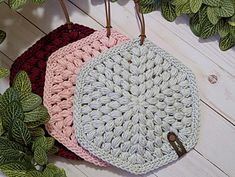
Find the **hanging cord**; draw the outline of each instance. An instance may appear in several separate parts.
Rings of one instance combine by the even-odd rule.
[[[143,45],[144,41],[146,37],[145,30],[145,21],[143,13],[140,11],[140,4],[139,0],[134,0],[136,13],[140,23],[141,32],[140,37],[140,45]]]
[[[111,33],[111,27],[112,29],[111,22],[111,15],[110,4],[110,0],[104,0],[105,6],[106,20],[106,25],[107,33],[107,37],[110,37]]]
[[[59,0],[60,2],[60,4],[63,10],[64,15],[66,19],[66,22],[68,26],[68,28],[70,31],[72,27],[71,24],[70,18],[68,12],[68,11],[64,2],[64,0]]]

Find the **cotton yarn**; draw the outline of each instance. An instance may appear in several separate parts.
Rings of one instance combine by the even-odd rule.
[[[110,49],[100,55],[83,67],[79,73],[76,82],[76,87],[74,99],[74,125],[78,142],[92,154],[109,163],[115,166],[135,174],[143,174],[167,164],[179,158],[167,139],[168,132],[174,132],[182,143],[187,151],[191,150],[196,144],[198,138],[199,120],[199,101],[195,76],[187,67],[151,42],[147,38],[143,45],[139,45],[140,40],[139,38]]]
[[[85,37],[89,35],[95,31],[88,27],[82,25],[76,24],[71,24],[71,30],[68,30],[68,25],[66,24],[59,27],[40,39],[31,47],[20,56],[16,59],[11,67],[10,78],[10,84],[12,84],[14,78],[19,71],[23,70],[27,72],[31,81],[32,85],[32,91],[42,97],[43,95],[44,82],[45,78],[46,64],[48,58],[53,52],[62,47],[72,42],[76,41]],[[80,158],[62,146],[59,145],[59,150],[58,155],[66,158],[75,160],[79,160]]]
[[[106,37],[106,29],[101,31],[97,31],[89,36],[78,41],[68,45],[58,50],[51,55],[48,60],[46,72],[44,92],[44,104],[47,108],[50,116],[51,117],[49,121],[46,125],[46,128],[51,136],[52,136],[70,150],[85,160],[93,163],[100,166],[107,166],[108,164],[99,159],[92,155],[86,150],[79,145],[76,139],[73,124],[73,99],[74,91],[75,87],[76,77],[83,65],[87,62],[93,57],[98,55],[109,48],[114,46],[127,40],[127,37],[113,30],[112,31],[110,38]]]

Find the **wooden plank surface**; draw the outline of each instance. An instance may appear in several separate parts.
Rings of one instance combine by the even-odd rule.
[[[0,46],[0,50],[9,57],[9,58],[14,59],[19,55],[27,48],[31,45],[38,39],[44,35],[40,30],[31,24],[16,12],[13,11],[9,9],[9,8],[5,3],[1,3],[0,6],[0,11],[1,15],[0,22],[0,28],[6,32],[7,34],[7,40],[4,41]]]
[[[141,176],[150,177],[166,177],[170,176],[179,177],[214,177],[235,176],[234,164],[235,160],[235,128],[230,122],[234,123],[235,119],[235,111],[233,108],[235,104],[235,95],[233,92],[235,89],[234,75],[235,71],[233,67],[235,53],[234,48],[228,52],[220,52],[214,39],[207,43],[203,44],[195,38],[187,28],[189,28],[184,18],[181,22],[171,23],[164,21],[159,12],[155,12],[146,16],[147,30],[148,37],[158,45],[166,50],[178,58],[185,64],[193,70],[197,77],[200,90],[200,95],[202,99],[201,106],[201,128],[199,142],[195,149],[190,152],[183,158],[172,164],[148,174]],[[3,65],[9,67],[14,59],[28,47],[46,33],[64,23],[63,16],[56,0],[51,0],[39,7],[30,4],[23,10],[18,13],[12,11],[4,4],[0,4],[0,28],[6,30],[9,35],[4,45],[0,45],[0,66]],[[103,0],[93,0],[89,1],[79,0],[73,0],[72,3],[68,2],[66,3],[73,21],[98,29],[102,28],[100,24],[105,25],[104,8],[102,4]],[[100,168],[86,162],[72,161],[57,157],[51,159],[59,166],[66,169],[68,177],[73,177],[77,176],[86,177],[112,176],[116,177],[121,176],[131,177],[133,175],[113,167],[105,168]],[[138,35],[138,30],[133,8],[131,3],[122,3],[121,6],[117,4],[112,4],[112,26],[130,37],[134,37]],[[208,82],[208,75],[214,74],[218,76],[218,81],[215,85]],[[0,90],[1,92],[8,87],[8,81],[0,81]],[[219,59],[215,60],[216,55]]]

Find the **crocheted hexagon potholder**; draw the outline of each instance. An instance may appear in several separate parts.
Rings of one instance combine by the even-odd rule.
[[[50,116],[51,117],[49,121],[46,125],[46,128],[51,136],[52,136],[70,150],[81,157],[85,160],[93,163],[100,166],[107,166],[107,164],[89,153],[78,144],[75,135],[75,131],[73,125],[73,98],[77,73],[78,73],[85,62],[89,61],[92,57],[96,56],[105,50],[127,40],[127,37],[115,31],[112,31],[110,38],[106,37],[106,30],[101,31],[97,31],[85,38],[81,40],[68,45],[62,48],[51,55],[48,61],[47,66],[45,81],[44,94],[44,104],[47,108]]]
[[[77,77],[74,101],[74,124],[76,131],[76,135],[79,143],[91,153],[103,160],[115,166],[135,174],[143,174],[174,161],[178,158],[177,152],[173,148],[168,139],[171,134],[176,135],[169,138],[172,142],[177,139],[176,147],[179,153],[184,150],[188,151],[194,147],[197,141],[199,122],[199,101],[194,74],[185,66],[177,60],[148,40],[145,40],[144,45],[139,45],[139,39],[135,39],[122,45],[110,49],[97,57],[86,65],[80,72]]]
[[[23,70],[27,72],[31,81],[32,85],[32,91],[42,97],[43,95],[44,82],[45,78],[46,64],[48,58],[53,52],[66,45],[72,42],[76,41],[85,37],[89,35],[95,31],[88,27],[77,24],[71,24],[71,30],[69,31],[67,24],[61,26],[51,32],[39,40],[31,47],[20,56],[16,59],[11,67],[10,78],[11,85],[15,76],[19,71]],[[81,159],[73,153],[69,151],[65,148],[59,144],[59,150],[58,155],[66,158],[71,159],[77,160]]]

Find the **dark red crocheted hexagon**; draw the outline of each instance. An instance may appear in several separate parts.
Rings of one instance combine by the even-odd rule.
[[[69,30],[66,24],[59,27],[40,39],[31,47],[27,50],[20,56],[16,59],[11,67],[10,80],[10,85],[12,85],[13,80],[15,76],[18,72],[22,70],[26,71],[30,79],[32,84],[32,88],[33,92],[43,97],[44,82],[45,80],[46,63],[49,57],[53,52],[62,47],[68,44],[88,36],[94,32],[94,30],[88,27],[81,25],[75,24],[71,24],[72,29]],[[59,144],[59,150],[58,155],[66,158],[76,160],[80,159],[78,156],[68,150],[63,146]]]

